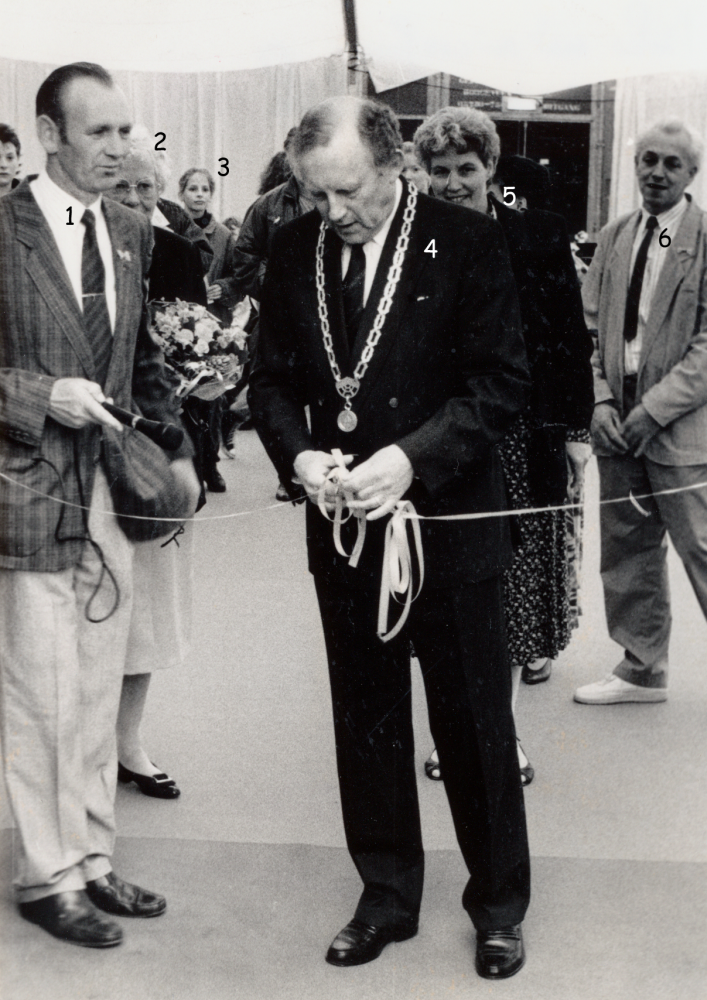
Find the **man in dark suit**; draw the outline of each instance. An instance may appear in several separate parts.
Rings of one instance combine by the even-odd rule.
[[[438,746],[459,843],[471,875],[462,900],[477,930],[476,970],[488,979],[512,976],[525,960],[520,926],[529,901],[529,857],[510,697],[510,672],[505,646],[500,577],[512,558],[508,519],[421,521],[425,582],[401,634],[384,644],[375,634],[386,515],[405,497],[424,517],[504,510],[505,492],[495,445],[526,400],[528,377],[514,285],[503,237],[493,220],[430,200],[400,179],[402,143],[396,120],[385,106],[352,98],[336,98],[306,113],[294,142],[295,172],[317,210],[287,225],[275,236],[262,296],[261,337],[249,395],[254,422],[284,484],[299,480],[314,499],[323,486],[330,501],[337,487],[326,479],[336,464],[332,448],[341,449],[352,468],[337,473],[355,508],[367,511],[368,533],[357,569],[336,553],[329,524],[314,504],[307,504],[308,559],[317,589],[329,661],[342,806],[348,847],[365,886],[354,917],[331,944],[326,960],[342,967],[374,960],[388,943],[412,937],[417,931],[424,867],[413,755],[409,643],[413,641],[424,675],[432,731]],[[341,535],[351,551],[351,521]]]
[[[165,898],[122,881],[112,870],[111,857],[115,836],[114,801],[116,778],[115,727],[131,609],[132,546],[118,525],[105,467],[104,438],[122,430],[101,404],[108,396],[126,410],[136,406],[160,421],[176,417],[160,353],[146,331],[143,290],[152,244],[151,228],[133,212],[101,198],[127,151],[131,122],[125,98],[104,68],[82,62],[57,69],[44,81],[37,95],[37,130],[48,157],[45,172],[26,180],[0,203],[0,417],[3,487],[0,505],[0,669],[4,774],[16,824],[15,879],[21,915],[62,939],[92,948],[120,944],[123,930],[99,911],[125,916],[157,916],[165,910]],[[187,449],[176,453],[172,467],[174,487],[195,498],[198,488]]]

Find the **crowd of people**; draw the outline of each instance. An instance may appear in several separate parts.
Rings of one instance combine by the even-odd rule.
[[[665,701],[670,619],[665,540],[669,533],[707,616],[707,476],[707,218],[685,191],[700,166],[702,141],[681,121],[660,122],[636,139],[636,171],[643,207],[605,226],[582,288],[564,220],[550,211],[549,173],[536,162],[503,152],[494,122],[479,110],[447,107],[432,114],[404,144],[395,115],[382,103],[350,97],[330,99],[307,111],[263,173],[261,192],[242,220],[213,218],[214,176],[198,165],[178,178],[179,204],[164,198],[168,166],[144,129],[134,128],[125,97],[104,68],[79,62],[51,72],[36,95],[37,133],[47,158],[41,174],[19,181],[21,145],[13,128],[0,124],[0,421],[2,448],[0,567],[0,668],[4,773],[16,825],[15,884],[21,916],[62,939],[94,948],[120,944],[123,929],[111,916],[158,916],[165,898],[120,879],[112,869],[115,781],[134,782],[145,795],[174,800],[180,788],[142,746],[141,721],[153,669],[182,663],[189,643],[193,552],[191,517],[211,492],[224,491],[218,452],[232,455],[236,429],[254,425],[279,475],[278,498],[306,503],[308,557],[321,613],[330,673],[338,771],[347,845],[364,887],[352,919],[332,942],[325,959],[337,967],[362,964],[417,933],[424,864],[413,753],[410,681],[411,658],[422,670],[435,749],[424,767],[429,778],[443,781],[469,878],[461,898],[476,930],[476,970],[488,980],[513,976],[526,961],[521,927],[530,898],[530,865],[523,794],[535,771],[519,742],[514,716],[520,685],[547,682],[578,621],[584,471],[593,449],[599,457],[603,581],[609,633],[625,652],[612,674],[575,692],[580,704]],[[214,392],[193,394],[165,356],[154,306],[193,303],[197,321],[228,345],[235,327],[246,330],[250,359]],[[405,616],[394,626],[380,609],[379,588],[392,537],[413,539]],[[165,448],[137,430],[124,431],[108,401],[180,431]]]

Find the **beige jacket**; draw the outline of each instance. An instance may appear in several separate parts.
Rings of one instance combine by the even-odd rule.
[[[666,257],[655,293],[645,331],[638,373],[637,397],[663,429],[650,442],[646,450],[647,457],[660,464],[677,466],[707,463],[707,215],[691,200],[676,235],[664,252]],[[597,338],[593,358],[595,402],[614,401],[622,407],[624,367],[624,316],[628,291],[631,252],[639,218],[639,212],[632,212],[607,225],[600,234],[596,253],[582,287],[586,324]]]

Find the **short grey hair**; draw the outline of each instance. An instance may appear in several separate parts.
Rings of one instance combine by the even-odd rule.
[[[686,153],[691,161],[691,165],[698,169],[700,169],[704,147],[704,143],[700,134],[691,126],[677,119],[665,119],[652,125],[638,136],[635,142],[636,158],[649,143],[650,138],[657,133],[661,134],[681,143],[684,147]]]
[[[130,138],[130,153],[138,156],[142,156],[150,160],[153,165],[158,189],[160,194],[164,191],[169,181],[172,171],[171,162],[166,152],[155,150],[155,138],[144,125],[137,125],[132,128]]]

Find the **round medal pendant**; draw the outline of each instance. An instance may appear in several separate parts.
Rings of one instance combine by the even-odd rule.
[[[344,409],[339,414],[337,418],[337,424],[340,430],[347,433],[354,431],[357,426],[358,420],[356,415],[351,409]]]

